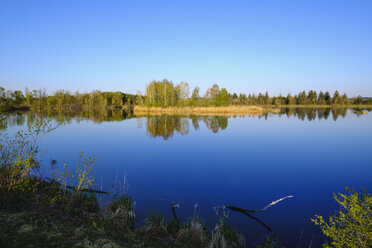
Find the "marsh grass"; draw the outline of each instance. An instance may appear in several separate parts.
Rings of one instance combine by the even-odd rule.
[[[171,115],[181,115],[186,116],[193,115],[206,116],[210,115],[219,116],[243,116],[250,115],[254,116],[261,115],[264,113],[279,113],[280,111],[279,109],[270,107],[266,108],[261,107],[257,106],[239,106],[217,107],[165,107],[167,108],[157,107],[134,106],[133,110],[134,114],[138,116],[149,115],[162,115],[166,114]]]

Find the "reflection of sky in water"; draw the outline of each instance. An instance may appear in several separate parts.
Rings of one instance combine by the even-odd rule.
[[[208,123],[215,120],[200,117],[199,130],[195,130],[191,119],[163,120],[155,118],[128,119],[124,121],[95,123],[85,120],[78,123],[74,120],[68,125],[63,125],[41,140],[41,147],[49,150],[43,160],[56,159],[60,168],[64,163],[73,164],[80,150],[87,154],[93,152],[102,156],[96,171],[96,180],[99,188],[102,179],[103,190],[110,190],[118,172],[120,180],[125,170],[129,184],[129,193],[137,203],[135,212],[141,222],[150,210],[163,211],[166,217],[171,218],[170,201],[179,201],[182,207],[176,211],[183,220],[193,215],[195,202],[199,205],[200,216],[212,227],[217,220],[213,206],[234,205],[244,208],[262,208],[272,201],[293,193],[294,198],[285,200],[266,212],[255,214],[265,222],[284,240],[293,245],[299,245],[302,231],[302,245],[307,247],[313,238],[313,246],[318,246],[321,240],[318,229],[309,220],[316,214],[327,216],[338,208],[332,198],[332,192],[342,192],[345,185],[359,189],[363,186],[372,191],[372,163],[370,143],[372,139],[372,114],[358,116],[349,111],[344,118],[340,115],[335,122],[331,113],[328,119],[318,119],[318,113],[313,121],[308,121],[307,115],[303,120],[293,117],[272,115],[266,118],[249,117],[245,118],[235,117],[220,121],[226,128],[215,133],[208,127]],[[248,242],[261,238],[267,232],[260,225],[237,213],[229,213],[233,225],[246,233]],[[165,125],[177,127],[181,132],[176,131],[166,140],[161,137],[154,138],[154,126],[149,127],[149,122],[163,130]],[[9,131],[14,131],[18,127],[12,126]],[[186,130],[188,135],[180,134]]]

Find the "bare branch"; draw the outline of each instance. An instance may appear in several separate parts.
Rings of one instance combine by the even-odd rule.
[[[290,195],[285,197],[284,197],[272,202],[265,207],[261,209],[257,210],[252,210],[244,209],[237,207],[233,206],[229,206],[225,207],[227,208],[234,211],[239,212],[258,222],[259,223],[267,229],[271,235],[285,247],[289,247],[288,244],[287,244],[283,241],[275,234],[273,232],[271,228],[259,219],[248,213],[251,212],[263,212],[269,208],[284,200],[288,198],[292,198],[293,196],[294,195]]]

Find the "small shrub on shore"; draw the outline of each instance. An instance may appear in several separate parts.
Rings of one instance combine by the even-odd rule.
[[[350,189],[346,188],[348,195],[339,193],[338,195],[334,194],[334,198],[340,206],[340,210],[332,216],[330,217],[328,222],[321,216],[316,215],[316,218],[311,220],[319,226],[325,235],[330,238],[330,242],[324,244],[323,247],[366,247],[364,248],[372,247],[372,195],[364,191],[361,194]]]

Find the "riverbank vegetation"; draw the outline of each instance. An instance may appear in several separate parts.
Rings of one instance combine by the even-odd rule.
[[[150,115],[165,115],[163,114],[172,115],[181,115],[185,116],[196,115],[203,116],[207,115],[220,116],[247,116],[245,115],[256,116],[261,115],[264,113],[279,113],[281,109],[275,108],[264,108],[257,106],[236,106],[214,107],[154,107],[138,106],[134,106],[133,111],[136,116]]]
[[[150,108],[146,112],[152,111],[159,112],[153,108],[167,108],[165,112],[170,110],[178,112],[183,111],[190,112],[190,108],[211,108],[210,112],[216,112],[215,108],[231,106],[257,106],[266,108],[277,107],[320,107],[325,108],[330,107],[334,108],[339,107],[368,107],[372,106],[372,98],[364,98],[361,96],[354,97],[350,99],[346,94],[342,94],[336,91],[332,94],[327,91],[318,93],[314,90],[300,92],[296,95],[278,96],[269,96],[269,92],[255,94],[235,93],[228,92],[226,88],[221,88],[216,84],[206,90],[205,95],[201,95],[200,88],[196,86],[190,93],[190,88],[188,83],[182,82],[175,84],[171,81],[165,79],[161,81],[152,81],[146,87],[146,91],[143,96],[139,91],[136,95],[119,92],[102,92],[97,90],[89,93],[70,92],[66,90],[59,90],[50,95],[47,94],[45,89],[33,90],[26,89],[23,93],[21,90],[12,91],[0,87],[0,111],[8,111],[20,109],[38,111],[48,109],[60,110],[64,109],[77,110],[82,110],[106,108],[131,108],[138,105],[142,111],[144,107]],[[229,110],[235,111],[233,107]]]

